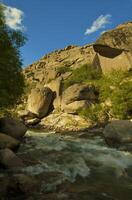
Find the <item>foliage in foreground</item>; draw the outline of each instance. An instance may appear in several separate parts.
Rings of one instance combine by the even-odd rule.
[[[1,3],[0,5],[0,94],[0,107],[1,109],[8,106],[15,104],[23,92],[24,84],[24,79],[21,72],[22,70],[21,65],[22,67],[22,62],[20,54],[20,48],[25,42],[25,38],[21,32],[19,31],[13,30],[8,27],[5,23],[4,12],[5,7]]]

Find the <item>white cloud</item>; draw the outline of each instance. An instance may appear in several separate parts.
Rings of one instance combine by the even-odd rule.
[[[5,18],[6,24],[7,25],[11,28],[17,30],[23,30],[24,28],[24,26],[22,24],[23,17],[24,15],[23,11],[22,11],[18,9],[13,7],[7,6],[4,5],[5,8],[4,11]]]
[[[89,35],[99,30],[99,29],[103,29],[107,26],[105,25],[110,23],[111,15],[109,14],[105,15],[102,15],[100,16],[93,22],[91,27],[86,29],[85,34],[85,35]]]

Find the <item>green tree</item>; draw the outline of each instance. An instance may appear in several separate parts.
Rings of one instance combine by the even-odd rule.
[[[24,85],[24,79],[22,73],[22,67],[21,69],[22,64],[22,60],[20,54],[20,48],[25,42],[25,38],[22,33],[21,31],[17,31],[10,28],[6,25],[4,15],[4,11],[5,7],[1,3],[0,6],[0,107],[7,107],[7,106],[15,104],[21,95],[23,91]]]

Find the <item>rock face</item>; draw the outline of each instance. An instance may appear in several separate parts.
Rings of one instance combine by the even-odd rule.
[[[123,24],[122,24],[118,26],[114,29],[106,32],[97,40],[95,44],[97,45],[98,44],[111,47],[112,48],[114,48],[128,51],[132,51],[132,22],[128,22]]]
[[[120,25],[116,29],[105,32],[96,42],[93,46],[95,51],[97,54],[93,62],[96,66],[100,66],[104,74],[108,73],[112,70],[119,70],[117,69],[126,70],[132,68],[132,22],[131,22]]]
[[[44,84],[43,85],[47,84],[52,80],[56,79],[58,77],[62,77],[64,74],[58,70],[62,67],[68,68],[67,69],[68,72],[70,69],[74,69],[82,64],[88,63],[92,63],[93,58],[94,58],[95,54],[92,43],[91,45],[87,45],[82,47],[74,46],[69,46],[63,49],[55,51],[41,58],[38,62],[34,63],[26,68],[25,68],[23,72],[26,79],[31,83],[36,83],[40,82]]]
[[[29,96],[27,104],[27,110],[35,114],[39,118],[45,117],[49,111],[50,107],[51,109],[53,98],[53,93],[50,88],[46,87],[41,89],[38,88],[32,89],[31,94]]]
[[[17,139],[21,139],[25,134],[27,130],[27,128],[23,123],[12,118],[6,117],[2,118],[0,118],[0,132],[1,132],[10,136]]]
[[[117,146],[117,147],[123,144],[128,143],[132,143],[132,122],[127,120],[116,120],[118,121],[114,121],[107,125],[104,130],[104,136],[106,140],[107,143],[112,146]]]
[[[120,69],[126,70],[132,67],[132,22],[128,22],[120,25],[114,29],[108,31],[101,35],[99,39],[95,43],[87,45],[81,47],[77,46],[69,46],[63,49],[55,51],[41,58],[38,62],[34,63],[26,68],[25,68],[23,72],[25,77],[27,81],[33,84],[37,84],[39,82],[44,85],[48,83],[52,80],[54,80],[59,77],[66,78],[70,75],[71,71],[83,64],[90,63],[95,67],[102,70],[103,73],[107,73],[113,69]],[[59,69],[64,66],[67,70],[62,72]]]

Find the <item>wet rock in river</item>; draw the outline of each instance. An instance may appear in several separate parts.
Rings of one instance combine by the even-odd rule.
[[[7,147],[6,149],[0,150],[0,166],[4,166],[2,167],[9,169],[14,169],[20,167],[24,167],[24,164],[22,160],[15,155],[15,153],[12,153],[14,152],[9,149]]]
[[[21,139],[25,134],[27,130],[27,128],[23,123],[12,118],[6,117],[2,117],[4,118],[0,118],[0,132],[4,133],[8,135],[17,139]]]
[[[115,120],[117,121],[113,121],[106,126],[103,133],[106,141],[108,145],[116,147],[119,147],[126,144],[132,144],[132,122],[128,120]]]
[[[0,133],[0,149],[8,148],[14,150],[18,148],[20,144],[20,142],[14,138],[2,133]]]

